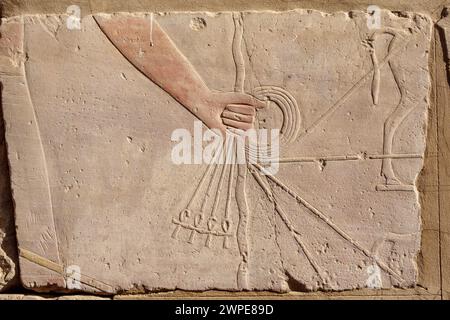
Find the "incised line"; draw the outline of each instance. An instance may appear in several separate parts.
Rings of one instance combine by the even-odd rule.
[[[272,175],[266,174],[267,178],[271,181],[277,185],[286,192],[298,202],[304,206],[312,213],[324,222],[344,239],[351,244],[369,258],[373,259],[383,270],[387,272],[399,281],[401,282],[405,281],[398,274],[383,262],[379,259],[371,254],[368,250],[361,246],[358,242],[353,239],[336,225],[332,221],[316,208],[294,192],[294,191],[278,179]],[[257,169],[261,172],[265,172],[264,168],[257,164],[250,165]]]
[[[63,266],[45,258],[31,251],[19,247],[19,256],[29,261],[42,267],[60,274],[63,278],[67,279],[67,275]],[[79,282],[98,290],[108,293],[113,293],[113,287],[103,282],[81,273],[80,272],[80,277]]]
[[[22,65],[26,89],[34,120],[37,132],[37,136],[43,162],[43,167],[48,199],[50,208],[50,214],[53,226],[49,227],[53,229],[54,237],[54,241],[56,252],[55,251],[57,263],[61,262],[60,258],[58,240],[55,221],[53,204],[48,171],[47,161],[45,151],[38,119],[31,95],[26,67],[26,62],[23,62]],[[26,26],[23,16],[21,20],[22,24],[22,51],[25,55],[27,51],[26,44],[26,37],[25,26]]]

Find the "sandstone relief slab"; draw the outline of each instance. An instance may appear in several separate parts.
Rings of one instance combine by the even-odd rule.
[[[5,132],[3,120],[0,124],[0,291],[8,290],[13,285],[17,283],[17,274],[16,272],[18,267],[16,242],[15,240],[13,207],[8,166],[8,162],[5,138],[4,132]],[[9,25],[1,26],[0,39],[0,64],[1,68],[0,71],[3,77],[5,71],[11,60],[13,48],[10,43],[7,36],[2,35],[3,32],[11,36],[15,34]],[[0,84],[0,100],[2,100],[2,88]],[[9,47],[11,50],[4,50]],[[2,115],[1,110],[0,115]]]
[[[423,165],[429,89],[428,55],[432,22],[425,16],[409,13],[398,15],[383,10],[379,29],[368,29],[368,14],[361,12],[327,14],[315,11],[296,10],[285,12],[122,14],[86,16],[79,25],[68,24],[68,16],[27,16],[3,20],[2,28],[10,40],[0,47],[10,58],[1,62],[2,99],[15,208],[22,283],[29,288],[39,290],[79,289],[90,292],[112,292],[178,289],[193,290],[343,290],[366,287],[383,288],[415,286],[417,278],[416,258],[420,248],[420,207],[415,180]],[[185,128],[195,137],[199,119],[207,127],[226,131],[228,127],[270,129],[280,129],[279,170],[271,176],[260,163],[179,165],[173,162],[173,132]]]

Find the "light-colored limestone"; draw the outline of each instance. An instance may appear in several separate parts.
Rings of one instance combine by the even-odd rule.
[[[74,265],[80,267],[83,290],[93,292],[141,291],[165,289],[206,290],[344,290],[372,286],[385,288],[414,286],[417,281],[416,257],[420,247],[420,211],[415,179],[422,168],[429,98],[428,52],[430,43],[431,21],[424,16],[411,14],[399,16],[383,10],[382,29],[375,33],[367,28],[367,15],[362,12],[327,14],[315,11],[296,10],[281,13],[257,12],[234,14],[180,13],[154,15],[154,19],[210,89],[232,93],[235,86],[237,60],[232,48],[237,29],[243,23],[242,53],[245,74],[244,91],[260,98],[267,95],[277,102],[258,112],[258,120],[271,128],[286,122],[294,128],[291,141],[282,145],[280,171],[273,177],[260,177],[257,172],[248,172],[245,189],[239,179],[231,194],[230,237],[209,235],[211,247],[206,246],[208,235],[195,233],[188,220],[175,239],[171,237],[180,213],[187,205],[206,166],[176,166],[171,161],[171,132],[178,128],[192,129],[195,118],[178,102],[137,69],[143,67],[120,42],[120,32],[114,33],[115,19],[140,19],[151,24],[149,15],[100,15],[96,22],[91,15],[82,19],[82,30],[67,30],[65,16],[30,16],[5,20],[1,28],[12,40],[0,49],[8,52],[9,58],[1,61],[1,78],[4,88],[3,105],[16,213],[22,282],[27,288],[43,290],[67,287],[66,268]],[[284,119],[278,108],[291,99],[291,107],[298,106],[300,117],[290,118],[295,110]],[[225,194],[215,214],[220,223],[225,220]],[[238,204],[244,197],[248,206],[247,224]],[[135,34],[138,45],[144,35]],[[204,27],[194,22],[204,19]],[[174,77],[177,69],[165,76]]]
[[[8,165],[6,146],[4,136],[4,124],[2,119],[0,123],[0,292],[9,288],[17,282],[17,257],[15,235],[14,229],[13,208],[10,184]],[[8,64],[10,56],[8,52],[0,49],[0,66]],[[0,48],[5,48],[7,39],[0,32]],[[9,31],[7,25],[1,30]],[[1,86],[0,88],[0,100],[2,99]],[[2,113],[0,110],[0,117],[2,118]],[[2,69],[0,68],[0,74]]]
[[[270,10],[284,11],[299,8],[313,9],[328,12],[359,10],[365,11],[369,5],[376,5],[384,9],[395,11],[411,11],[426,14],[439,19],[441,10],[446,5],[446,0],[369,0],[326,0],[292,0],[286,1],[264,0],[254,0],[250,1],[240,0],[182,0],[155,0],[151,1],[133,0],[77,0],[76,5],[80,6],[82,16],[104,12],[162,12],[185,11],[210,11],[214,12],[229,11]],[[74,4],[73,0],[3,0],[3,15],[7,17],[25,14],[58,14],[66,12],[67,8]]]

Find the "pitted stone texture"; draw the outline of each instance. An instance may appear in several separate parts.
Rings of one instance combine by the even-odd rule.
[[[17,255],[15,243],[14,222],[10,188],[9,181],[9,174],[7,164],[6,147],[4,143],[4,139],[0,136],[0,217],[0,291],[6,290],[18,282],[16,275],[17,267],[16,263]],[[3,125],[0,123],[0,133],[5,131],[2,130]]]
[[[17,283],[17,271],[18,267],[16,243],[14,226],[13,207],[10,184],[8,164],[7,153],[4,132],[5,132],[3,120],[1,118],[0,129],[0,291],[6,290]],[[8,64],[11,57],[11,51],[4,50],[11,45],[8,40],[8,34],[14,33],[8,26],[0,26],[0,67],[0,76],[3,76],[2,71],[3,65]],[[2,96],[2,90],[0,86],[0,100]],[[0,110],[0,116],[2,115]]]
[[[296,10],[287,12],[212,13],[183,13],[144,15],[102,15],[82,18],[80,31],[66,28],[66,16],[24,16],[23,45],[18,47],[16,60],[2,61],[2,70],[17,64],[20,76],[1,75],[4,88],[3,105],[21,259],[21,275],[24,286],[38,290],[71,288],[67,267],[80,271],[82,290],[93,292],[136,292],[179,289],[192,290],[341,290],[367,288],[413,287],[417,280],[416,256],[420,248],[420,209],[415,181],[423,163],[429,90],[428,55],[432,22],[425,16],[413,14],[398,16],[383,10],[381,30],[368,30],[365,12],[326,14],[315,11]],[[258,167],[251,167],[244,184],[242,176],[223,174],[223,190],[215,215],[210,216],[220,176],[206,175],[213,192],[207,192],[204,186],[193,196],[207,165],[175,165],[171,160],[171,134],[177,128],[193,129],[196,118],[146,76],[146,50],[158,50],[157,37],[152,44],[152,29],[156,36],[167,35],[210,89],[232,93],[242,77],[244,92],[269,100],[267,108],[258,112],[258,126],[270,128],[285,126],[279,173],[272,177],[259,176]],[[138,34],[140,19],[145,20],[149,33]],[[129,56],[136,42],[143,46],[138,56]],[[188,216],[180,214],[194,197]],[[209,199],[200,220],[201,202]],[[230,198],[230,213],[226,216],[226,198]],[[164,77],[178,76],[173,68]],[[242,202],[249,208],[243,216]],[[121,33],[128,20],[129,29]]]
[[[105,298],[97,296],[79,295],[69,295],[56,297],[52,296],[41,296],[33,295],[13,294],[0,294],[0,300],[11,300],[16,301],[21,300],[19,301],[25,300],[23,301],[32,300],[74,300],[72,301],[79,300],[110,300],[110,298]]]

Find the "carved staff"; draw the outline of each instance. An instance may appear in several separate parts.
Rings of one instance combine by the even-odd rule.
[[[237,239],[239,251],[242,259],[238,267],[237,280],[237,285],[240,290],[249,290],[248,279],[248,228],[249,212],[246,193],[247,169],[248,171],[247,164],[238,164],[237,176],[235,192],[239,215],[239,221],[237,229]],[[245,64],[242,52],[243,24],[243,20],[242,13],[233,13],[233,18],[235,29],[232,48],[233,57],[236,67],[235,90],[237,92],[244,92],[245,73]]]

